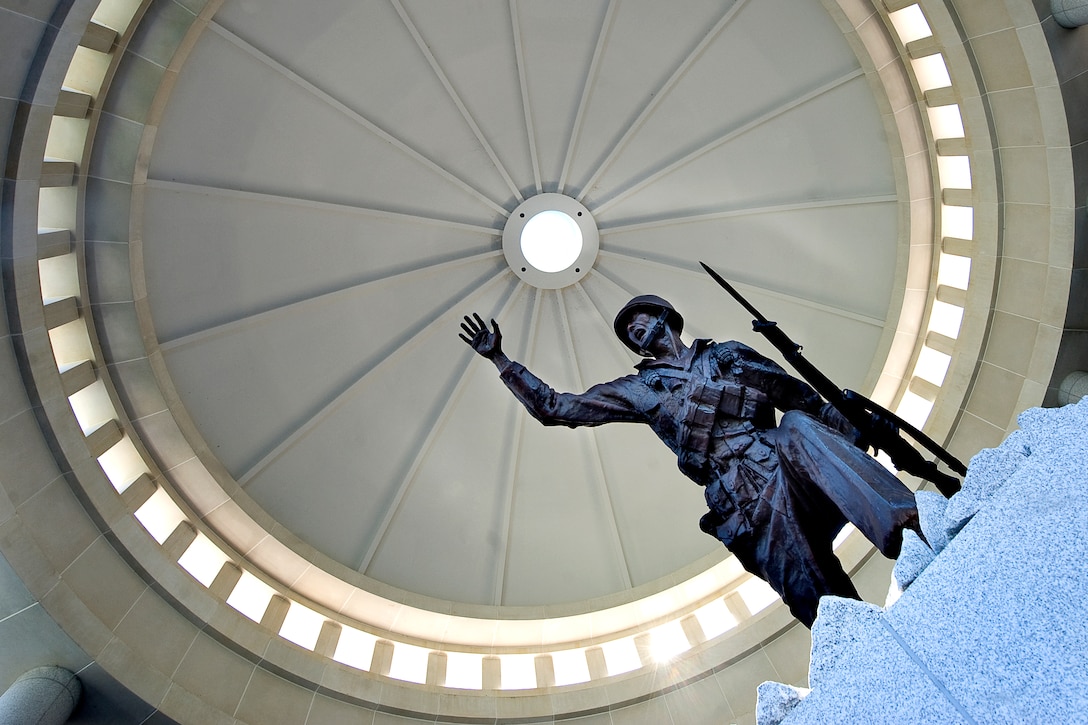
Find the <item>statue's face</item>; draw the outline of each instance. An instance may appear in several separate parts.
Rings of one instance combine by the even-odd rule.
[[[664,327],[656,325],[657,317],[645,312],[639,312],[634,315],[627,326],[627,333],[631,341],[639,348],[652,352],[654,339],[646,339],[648,334],[655,332],[654,338],[660,338],[665,332]]]

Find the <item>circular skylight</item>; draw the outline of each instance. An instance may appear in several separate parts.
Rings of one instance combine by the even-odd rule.
[[[596,261],[599,245],[599,234],[593,216],[585,206],[572,197],[557,193],[541,193],[524,200],[509,216],[503,230],[503,252],[512,271],[524,281],[540,289],[559,289],[578,282],[585,276]]]
[[[566,213],[556,210],[546,210],[535,215],[526,224],[521,235],[521,249],[528,263],[542,272],[558,272],[572,266],[581,253],[583,245],[582,233],[576,221]]]

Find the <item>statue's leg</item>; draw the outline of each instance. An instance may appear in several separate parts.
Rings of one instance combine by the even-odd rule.
[[[844,437],[805,413],[790,411],[785,414],[776,433],[779,462],[783,475],[794,487],[815,487],[888,558],[898,557],[902,542],[902,529],[918,527],[918,515],[913,493],[877,461],[854,446]]]
[[[830,539],[808,535],[797,528],[796,521],[777,513],[759,536],[750,542],[735,542],[730,548],[747,570],[765,580],[781,597],[796,618],[810,628],[816,616],[819,599],[826,595],[860,599],[857,591],[832,550]]]
[[[833,539],[845,522],[843,516],[820,492],[808,487],[798,493],[779,469],[774,480],[764,493],[765,497],[753,512],[758,525],[750,534],[732,542],[729,547],[747,570],[766,581],[782,598],[797,619],[810,628],[816,616],[819,599],[826,595],[860,599],[859,595],[832,549]]]

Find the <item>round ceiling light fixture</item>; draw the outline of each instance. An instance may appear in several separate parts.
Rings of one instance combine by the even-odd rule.
[[[575,221],[566,213],[556,210],[548,210],[537,213],[526,223],[521,233],[521,249],[529,264],[544,272],[558,272],[572,265],[580,254],[583,244],[582,232]]]
[[[558,289],[577,282],[588,273],[596,259],[599,247],[599,233],[591,214],[581,203],[571,197],[555,193],[545,193],[531,197],[518,206],[509,217],[503,231],[503,250],[509,266],[520,278],[536,287],[544,289]]]

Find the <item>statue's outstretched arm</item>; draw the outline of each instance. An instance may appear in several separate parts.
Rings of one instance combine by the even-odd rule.
[[[634,376],[594,386],[582,394],[559,393],[520,364],[510,360],[501,349],[501,332],[495,320],[491,320],[491,329],[478,314],[464,316],[459,337],[480,355],[492,361],[499,370],[500,378],[534,418],[547,425],[592,426],[610,422],[645,422],[645,417],[632,399],[632,388],[642,386],[634,380]]]

